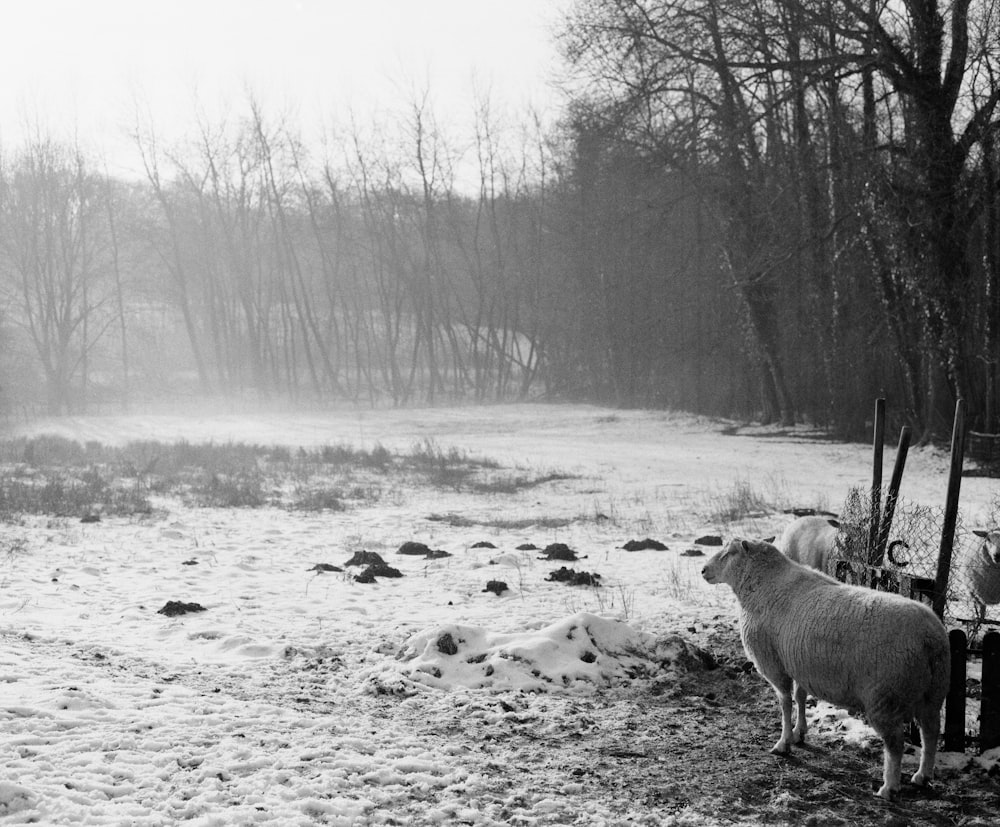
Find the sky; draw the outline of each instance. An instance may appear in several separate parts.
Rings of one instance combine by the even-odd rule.
[[[5,4],[5,42],[0,58],[0,141],[5,146],[18,143],[36,127],[100,152],[112,170],[130,164],[129,137],[139,113],[167,139],[185,132],[200,109],[214,122],[245,102],[250,89],[265,111],[289,115],[310,133],[353,116],[360,124],[428,93],[436,120],[448,130],[465,128],[472,119],[474,90],[487,91],[494,105],[520,111],[532,106],[551,114],[560,99],[552,83],[559,71],[552,37],[553,26],[570,0],[122,0],[32,0]]]

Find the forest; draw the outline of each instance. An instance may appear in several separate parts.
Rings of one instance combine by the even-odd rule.
[[[416,95],[378,124],[333,124],[321,144],[306,139],[294,119],[265,109],[250,93],[229,120],[198,117],[184,140],[167,142],[138,114],[131,137],[144,173],[134,179],[115,178],[95,154],[44,131],[0,154],[0,416],[127,408],[156,399],[216,395],[317,405],[350,402],[378,406],[544,398],[680,410],[785,425],[808,422],[846,439],[865,436],[874,398],[887,397],[892,418],[929,440],[947,433],[955,400],[965,399],[971,428],[1000,432],[1000,116],[1000,5],[992,0],[575,0],[554,34],[565,64],[564,107],[553,127],[536,112],[501,112],[480,96],[465,136],[451,134],[436,122],[431,96]]]

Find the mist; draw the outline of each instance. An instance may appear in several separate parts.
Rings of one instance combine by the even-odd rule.
[[[0,405],[7,416],[56,415],[208,398],[247,405],[396,406],[543,399],[680,410],[789,427],[806,422],[850,440],[868,434],[872,399],[889,398],[892,428],[909,423],[921,441],[947,437],[956,400],[965,400],[972,429],[1000,432],[997,133],[997,60],[984,35],[996,8],[987,0],[941,10],[945,28],[918,32],[929,18],[911,14],[909,29],[846,10],[847,22],[796,3],[705,19],[696,4],[568,2],[535,14],[533,4],[494,9],[442,1],[414,19],[381,5],[371,13],[388,16],[385,43],[371,38],[372,19],[303,3],[284,15],[264,1],[232,27],[241,36],[213,51],[199,32],[172,92],[188,89],[183,109],[142,71],[102,130],[48,128],[44,117],[0,134]],[[144,32],[108,29],[130,43],[130,59],[94,61],[124,77],[147,37],[151,55],[174,55],[187,18],[169,13]],[[914,74],[906,56],[925,47],[940,70]],[[127,174],[110,147],[125,140],[132,160]],[[964,32],[945,62],[942,31]],[[78,89],[100,86],[81,61]]]

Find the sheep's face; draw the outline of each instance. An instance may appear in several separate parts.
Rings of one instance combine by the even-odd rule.
[[[709,584],[728,583],[734,583],[736,576],[736,572],[744,567],[749,555],[749,546],[746,540],[733,539],[728,546],[716,553],[705,565],[702,572],[704,578]]]
[[[973,532],[983,540],[982,549],[983,554],[995,565],[1000,566],[1000,530],[981,531],[977,530]]]

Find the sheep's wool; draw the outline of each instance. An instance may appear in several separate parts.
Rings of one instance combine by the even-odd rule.
[[[782,735],[773,752],[786,752],[805,736],[805,693],[850,709],[861,709],[885,743],[884,783],[879,795],[889,798],[898,792],[904,724],[916,717],[925,744],[915,782],[925,783],[932,773],[940,725],[940,709],[948,690],[950,667],[949,643],[943,625],[927,606],[897,595],[841,584],[829,576],[792,561],[768,543],[735,540],[706,564],[704,574],[709,582],[730,584],[739,600],[741,634],[747,654],[776,691],[782,706]],[[793,682],[799,709],[794,731],[791,724]]]
[[[989,553],[990,547],[1000,540],[999,536],[991,532],[977,548],[968,570],[968,575],[972,593],[977,600],[986,605],[994,605],[1000,603],[1000,567]]]

